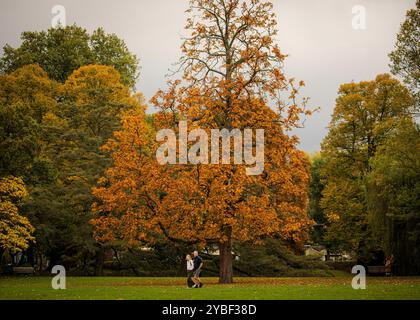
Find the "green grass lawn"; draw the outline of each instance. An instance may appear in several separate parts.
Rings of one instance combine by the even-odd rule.
[[[236,278],[233,285],[217,285],[217,278],[203,278],[205,285],[202,289],[187,289],[183,278],[145,278],[123,277],[67,277],[67,290],[52,290],[50,277],[16,277],[0,278],[0,300],[9,299],[110,299],[114,300],[123,299],[145,299],[149,300],[162,299],[180,299],[184,300],[197,299],[201,300],[226,299],[252,300],[257,299],[409,299],[420,299],[420,278],[367,278],[367,290],[354,290],[351,286],[351,277],[347,276],[324,278]]]

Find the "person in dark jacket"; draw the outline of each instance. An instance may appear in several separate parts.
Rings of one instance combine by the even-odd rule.
[[[200,279],[200,274],[202,269],[203,263],[203,259],[199,256],[198,251],[194,251],[193,255],[194,255],[193,261],[194,267],[193,272],[193,276],[192,280],[193,280],[195,284],[194,284],[193,288],[200,288],[204,285],[203,284]]]

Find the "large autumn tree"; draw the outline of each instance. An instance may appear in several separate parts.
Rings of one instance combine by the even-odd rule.
[[[285,57],[275,43],[276,21],[269,1],[213,0],[191,0],[187,25],[188,35],[182,46],[183,56],[178,65],[183,79],[171,82],[168,90],[158,92],[152,101],[160,111],[155,115],[153,126],[147,125],[141,112],[127,114],[123,121],[123,129],[115,134],[115,138],[105,148],[113,152],[114,164],[94,192],[98,200],[93,209],[96,214],[95,225],[97,238],[103,241],[115,241],[123,239],[130,246],[150,243],[162,238],[198,246],[213,244],[218,246],[220,253],[220,283],[232,283],[232,245],[234,240],[257,241],[267,236],[278,236],[301,245],[310,223],[306,215],[308,172],[306,155],[296,149],[297,138],[288,136],[286,131],[298,125],[300,113],[305,113],[304,106],[296,102],[298,90],[292,80],[286,78],[282,69]],[[265,129],[265,167],[261,175],[246,175],[246,166],[242,163],[217,165],[197,164],[159,165],[154,152],[159,146],[154,137],[156,130],[169,128],[179,133],[180,120],[186,121],[190,130],[199,128],[210,134],[210,129]],[[196,153],[202,155],[203,151],[195,149]]]

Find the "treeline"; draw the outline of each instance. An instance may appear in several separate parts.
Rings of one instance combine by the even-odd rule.
[[[185,271],[185,255],[198,245],[167,241],[163,236],[152,244],[144,242],[131,247],[124,239],[127,234],[112,242],[95,240],[91,222],[93,218],[92,207],[95,200],[92,190],[98,182],[104,185],[103,175],[113,162],[105,143],[130,119],[141,119],[141,126],[130,128],[135,131],[153,126],[154,117],[143,115],[146,107],[141,94],[133,92],[133,85],[137,79],[138,59],[130,53],[122,40],[99,29],[90,34],[75,25],[41,32],[23,32],[22,43],[18,48],[5,47],[0,62],[0,202],[1,209],[0,232],[0,260],[3,267],[12,264],[36,266],[38,272],[48,272],[54,265],[63,264],[71,274],[100,275],[107,269],[108,274],[157,275],[182,275]],[[255,250],[247,243],[235,242],[235,253],[243,258],[234,262],[234,273],[245,275],[276,275],[311,274],[312,267],[325,270],[325,266],[310,259],[298,258],[283,239],[272,240]],[[203,251],[210,250],[206,255],[208,275],[218,275],[219,259],[214,253],[214,246],[209,246]],[[302,173],[306,174],[307,162],[303,159]],[[128,154],[128,163],[136,159]],[[261,250],[268,250],[263,258]],[[301,195],[306,198],[304,188]],[[146,178],[139,176],[139,182]],[[305,207],[302,201],[302,213]]]
[[[185,254],[198,247],[204,251],[208,275],[220,274],[225,283],[232,281],[232,271],[239,275],[311,275],[328,275],[328,269],[322,262],[295,255],[302,252],[305,241],[324,245],[330,253],[347,252],[363,264],[382,264],[385,256],[394,255],[398,275],[420,274],[420,137],[418,124],[420,52],[420,0],[416,9],[410,10],[398,36],[395,51],[390,54],[392,72],[403,79],[403,83],[387,74],[379,75],[374,80],[340,85],[328,134],[322,144],[321,152],[311,159],[309,184],[309,160],[296,146],[298,139],[287,135],[286,130],[295,127],[304,109],[294,103],[286,119],[268,107],[266,96],[277,97],[279,92],[290,86],[292,101],[298,93],[291,80],[286,79],[280,67],[267,68],[274,61],[281,66],[285,57],[265,32],[275,27],[267,3],[250,8],[251,28],[237,31],[241,36],[230,62],[233,67],[228,75],[224,74],[225,63],[216,72],[196,56],[198,45],[209,59],[219,59],[217,42],[210,47],[204,41],[220,30],[206,13],[203,19],[214,24],[212,29],[203,29],[200,23],[190,25],[196,36],[184,43],[184,79],[192,85],[180,89],[181,80],[171,83],[167,92],[159,91],[152,101],[161,110],[155,115],[145,115],[146,106],[141,94],[134,92],[139,62],[122,40],[99,29],[90,34],[75,25],[41,32],[24,32],[18,49],[5,45],[0,65],[0,264],[18,263],[14,259],[22,253],[20,264],[36,265],[42,273],[60,263],[74,274],[101,275],[106,267],[113,274],[156,275],[183,275]],[[188,119],[194,126],[208,129],[235,125],[246,128],[266,128],[266,169],[264,175],[251,179],[235,166],[206,169],[186,166],[170,167],[157,166],[153,157],[154,135],[159,128],[176,128],[180,118]],[[203,10],[218,10],[216,3],[198,1]],[[212,72],[228,78],[202,78]],[[257,74],[246,81],[251,67]],[[308,216],[314,220],[309,240],[307,234],[312,224]],[[279,108],[286,108],[284,101],[278,101]],[[241,51],[245,42],[249,50]]]
[[[394,50],[390,55],[392,72],[403,79],[404,84],[387,74],[378,75],[375,80],[344,84],[339,89],[335,107],[328,133],[322,144],[321,152],[312,159],[310,194],[310,215],[317,223],[312,234],[313,241],[324,245],[332,252],[348,252],[364,265],[383,265],[386,257],[394,256],[394,273],[401,275],[420,275],[420,135],[418,121],[419,108],[420,50],[420,1],[417,1],[416,9],[408,11],[406,21],[402,24]]]
[[[20,263],[37,264],[42,269],[47,269],[57,264],[63,264],[82,273],[100,272],[103,258],[103,248],[93,238],[92,233],[90,208],[93,200],[91,189],[112,160],[102,148],[105,143],[120,126],[121,116],[126,110],[144,109],[142,95],[132,93],[131,88],[136,81],[138,70],[138,59],[127,48],[124,42],[114,35],[105,34],[101,28],[90,34],[75,25],[64,28],[50,29],[46,32],[23,32],[22,43],[17,49],[6,46],[0,62],[1,73],[0,80],[0,186],[1,211],[0,254],[4,263],[10,262],[12,256],[21,251],[27,251]],[[92,265],[98,266],[99,270],[92,270]]]

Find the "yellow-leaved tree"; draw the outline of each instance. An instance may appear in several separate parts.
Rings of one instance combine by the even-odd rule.
[[[0,178],[0,249],[3,251],[11,251],[15,252],[24,250],[28,248],[30,242],[32,242],[36,239],[32,236],[34,229],[27,218],[20,215],[19,212],[19,206],[21,202],[28,194],[25,188],[23,180],[21,178],[11,177]]]

